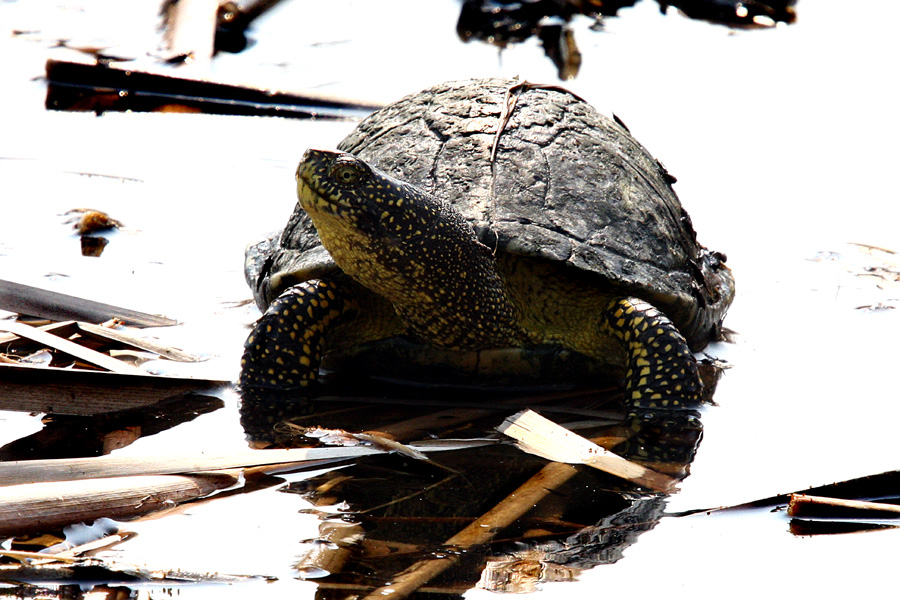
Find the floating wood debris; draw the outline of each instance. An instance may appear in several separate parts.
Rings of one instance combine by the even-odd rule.
[[[107,327],[70,321],[34,327],[22,322],[3,320],[0,324],[0,341],[6,350],[0,361],[0,409],[75,415],[91,415],[137,408],[155,404],[180,392],[208,389],[228,385],[227,381],[155,376],[129,363],[90,347],[104,348],[109,346],[147,351],[170,360],[189,362],[199,361],[199,357]],[[53,362],[46,365],[31,365],[19,357],[43,348],[48,350]],[[59,368],[55,365],[59,359],[64,366],[74,366],[65,361],[75,361],[74,368]]]
[[[230,383],[225,381],[156,376],[145,373],[138,375],[49,367],[4,364],[0,362],[0,408],[7,410],[75,415],[90,415],[119,411],[152,405],[178,393],[222,387]]]
[[[6,280],[0,279],[0,309],[24,315],[44,318],[56,321],[76,320],[100,323],[114,318],[121,320],[124,324],[137,327],[175,326],[178,321],[163,317],[43,289]]]
[[[876,502],[817,496],[805,494],[791,494],[786,514],[791,517],[790,524],[791,533],[798,536],[829,535],[866,532],[900,527],[900,505],[883,502]]]
[[[556,462],[586,465],[622,478],[654,491],[668,491],[674,486],[676,480],[612,453],[598,445],[566,429],[530,410],[525,410],[507,418],[497,430],[517,440],[522,450]]]
[[[309,95],[297,95],[140,71],[54,60],[49,60],[46,65],[48,88],[45,105],[49,110],[90,111],[100,114],[109,111],[133,111],[137,112],[174,111],[216,114],[310,118],[350,119],[361,118],[378,109],[381,105],[366,102]]]
[[[64,338],[20,322],[6,320],[8,321],[0,321],[0,331],[5,331],[34,341],[65,353],[88,363],[118,374],[147,375],[145,371],[105,354],[91,349]]]
[[[64,351],[67,347],[84,354],[86,362],[91,363],[96,356],[82,350],[91,350],[91,346],[98,347],[112,344],[134,351],[143,350],[169,360],[180,362],[201,362],[204,358],[184,352],[179,349],[163,345],[148,339],[137,337],[113,328],[118,323],[114,320],[100,326],[76,321],[65,321],[34,327],[27,324],[10,321],[0,321],[0,332],[6,330],[6,334],[0,333],[0,344],[4,345],[6,358],[9,364],[22,364],[13,356],[22,346],[44,344],[48,349]],[[68,346],[73,341],[77,341],[78,349]],[[107,369],[115,372],[119,365],[111,363],[114,368]]]

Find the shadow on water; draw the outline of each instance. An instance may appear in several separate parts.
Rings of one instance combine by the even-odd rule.
[[[43,428],[33,434],[20,438],[0,447],[0,461],[76,458],[109,454],[113,450],[129,444],[138,438],[150,436],[195,419],[200,416],[222,408],[224,404],[220,398],[194,393],[185,393],[170,397],[148,407],[124,410],[88,416],[46,414],[42,420]]]
[[[323,429],[376,432],[400,443],[424,439],[464,439],[491,442],[478,447],[430,454],[426,462],[401,453],[366,458],[284,488],[316,506],[309,511],[321,517],[318,539],[309,540],[295,567],[300,577],[317,581],[319,598],[376,597],[390,588],[405,593],[456,596],[475,586],[493,591],[528,592],[544,582],[576,580],[582,571],[618,561],[643,532],[653,529],[663,515],[668,493],[650,491],[595,469],[547,461],[523,452],[494,430],[507,415],[529,406],[619,455],[681,481],[687,474],[703,433],[698,411],[688,410],[650,415],[626,414],[619,390],[574,390],[525,394],[439,389],[423,391],[392,386],[364,399],[350,389],[335,390],[325,383],[322,397],[305,405],[284,397],[244,395],[241,420],[251,442],[258,446],[309,446],[321,438]]]

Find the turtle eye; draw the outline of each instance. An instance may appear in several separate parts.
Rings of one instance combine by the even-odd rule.
[[[336,183],[342,187],[355,187],[362,183],[367,172],[364,166],[357,160],[350,157],[339,157],[332,165],[330,171],[330,176]]]

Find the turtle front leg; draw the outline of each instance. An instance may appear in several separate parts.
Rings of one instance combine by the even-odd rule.
[[[251,444],[257,448],[281,443],[278,424],[287,419],[310,411],[309,400],[318,393],[313,388],[317,381],[322,357],[334,341],[332,334],[336,326],[358,317],[357,299],[341,284],[328,280],[311,280],[290,288],[280,295],[257,322],[245,345],[239,381],[241,423]]]
[[[276,299],[255,325],[245,344],[239,383],[242,392],[257,390],[287,391],[307,389],[316,382],[322,357],[325,352],[329,334],[335,326],[357,316],[358,310],[355,298],[336,283],[328,280],[311,280],[289,288]]]
[[[609,304],[605,327],[627,347],[627,368],[625,380],[626,401],[632,408],[649,409],[676,409],[696,406],[700,403],[702,387],[695,359],[684,338],[671,321],[649,303],[636,298],[619,298]]]

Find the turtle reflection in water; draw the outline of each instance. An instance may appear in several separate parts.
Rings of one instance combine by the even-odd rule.
[[[506,444],[437,453],[432,456],[444,469],[398,455],[366,457],[350,465],[289,486],[288,490],[302,495],[323,517],[318,537],[299,558],[297,568],[302,576],[318,576],[319,598],[360,598],[363,592],[390,582],[408,590],[400,581],[419,566],[442,556],[443,573],[427,581],[431,593],[442,590],[458,593],[475,585],[497,591],[526,592],[542,581],[572,581],[581,571],[620,560],[623,551],[659,522],[665,509],[666,493],[647,492],[600,471],[543,461]],[[685,476],[701,435],[699,419],[674,419],[665,427],[644,425],[639,433],[645,448],[653,448],[660,456],[648,456],[636,444],[632,430],[619,423],[580,429],[578,433],[598,439],[621,455],[641,458],[644,464],[679,479]],[[392,420],[426,413],[423,409],[394,408],[373,413],[372,406],[340,404],[340,411],[299,417],[298,423],[391,430]],[[497,515],[487,521],[496,538],[489,545],[460,546],[474,520],[489,513]],[[589,405],[615,395],[594,392],[566,401],[580,409],[577,416],[552,413],[563,422],[580,421],[584,426]],[[483,417],[467,424],[466,435],[478,435],[481,428],[496,425],[496,418]],[[526,513],[505,527],[504,516],[513,511],[522,497]],[[539,501],[534,502],[535,487],[542,491]],[[377,590],[365,597],[379,597]]]
[[[454,380],[520,380],[524,371],[541,383],[579,373],[581,379],[624,381],[627,405],[638,410],[669,410],[698,403],[702,391],[693,354],[717,336],[734,293],[733,278],[721,254],[702,247],[664,169],[622,126],[604,117],[580,98],[562,89],[498,79],[447,83],[400,100],[366,118],[339,146],[340,151],[308,150],[297,170],[299,203],[283,232],[248,249],[246,276],[264,313],[247,340],[239,382],[244,399],[285,392],[299,402],[314,396],[321,367],[348,368],[378,376],[411,378],[441,364]]]
[[[356,409],[363,417],[354,422],[347,404],[331,415],[311,414],[320,371],[351,374],[332,383],[369,377],[501,386],[624,383],[623,420],[596,434],[612,442],[612,450],[683,478],[700,437],[700,424],[693,410],[704,394],[693,353],[718,336],[735,288],[723,256],[701,246],[662,166],[621,125],[602,116],[577,96],[555,87],[489,79],[444,84],[396,102],[365,119],[334,151],[309,150],[297,170],[299,202],[284,231],[248,248],[246,276],[264,313],[247,340],[241,374],[242,420],[250,438],[262,445],[277,440],[272,426],[288,417],[323,427],[379,429],[411,416],[394,406]],[[438,543],[521,484],[542,463],[510,447],[442,454],[438,460],[458,475],[391,457],[361,461],[334,481],[310,482],[307,493],[329,492],[325,501],[346,500],[361,516],[367,539]],[[581,473],[554,498],[562,506],[541,506],[528,518],[555,515],[540,522],[559,564],[596,564],[612,560],[640,531],[652,527],[662,510],[662,494],[645,494],[599,473]],[[481,425],[488,430],[511,412],[497,395],[479,406],[498,410]],[[392,555],[403,564],[360,565],[382,579],[410,562]],[[447,526],[446,532],[420,527],[423,515]],[[423,538],[406,537],[403,523],[407,517]],[[388,531],[379,528],[395,516],[403,517]]]

